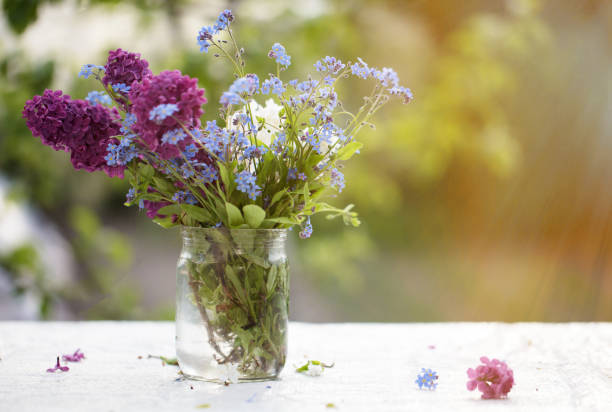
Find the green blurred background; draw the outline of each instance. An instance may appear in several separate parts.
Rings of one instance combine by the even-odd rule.
[[[289,245],[292,268],[292,319],[314,321],[449,321],[462,320],[543,321],[612,320],[612,2],[604,0],[546,1],[514,0],[375,0],[116,1],[4,0],[0,42],[0,319],[173,319],[174,269],[180,246],[178,232],[159,229],[137,210],[122,207],[128,185],[120,180],[72,170],[68,157],[44,146],[29,133],[20,114],[25,100],[49,87],[60,88],[81,99],[97,84],[76,77],[82,63],[105,64],[107,50],[118,47],[139,52],[150,61],[154,72],[176,68],[199,79],[208,96],[205,119],[214,118],[219,95],[231,82],[229,65],[199,53],[195,38],[200,26],[211,24],[220,10],[231,7],[237,17],[233,28],[247,51],[248,71],[264,74],[272,69],[266,53],[274,42],[281,42],[293,58],[287,79],[308,74],[317,59],[328,54],[347,60],[360,56],[372,65],[394,67],[416,98],[408,105],[390,104],[376,117],[377,129],[361,136],[367,147],[345,168],[347,187],[335,204],[356,203],[363,225],[355,230],[320,218],[310,241],[292,238]],[[341,88],[342,101],[356,107],[365,91],[358,82]]]

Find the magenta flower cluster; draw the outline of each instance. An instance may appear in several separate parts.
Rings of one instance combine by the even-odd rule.
[[[83,100],[73,100],[67,95],[63,95],[61,91],[45,90],[42,96],[35,96],[26,102],[24,109],[22,113],[28,127],[34,136],[40,137],[43,143],[55,149],[70,152],[71,156],[71,161],[75,169],[81,169],[91,172],[103,169],[109,176],[123,176],[123,167],[108,167],[105,158],[107,145],[118,141],[112,137],[119,134],[120,126],[119,121],[119,115],[116,109],[109,109],[101,105],[92,105],[88,102]]]
[[[133,84],[129,94],[132,105],[132,113],[137,117],[132,131],[136,132],[150,151],[157,152],[164,159],[171,159],[177,157],[192,141],[191,137],[183,139],[177,144],[171,144],[162,141],[163,136],[169,131],[186,127],[191,129],[200,127],[200,117],[203,113],[202,105],[207,102],[203,89],[197,87],[197,79],[191,78],[176,71],[163,71],[158,75],[145,78],[142,82]],[[151,119],[150,112],[161,104],[175,104],[179,109],[171,116],[165,117],[161,122]]]
[[[479,359],[483,363],[475,369],[470,368],[466,371],[469,378],[467,385],[467,389],[472,391],[477,388],[482,394],[482,399],[499,399],[507,397],[514,384],[513,370],[509,369],[506,363],[497,359],[490,360],[484,356]]]
[[[125,51],[120,48],[109,52],[108,60],[105,66],[105,74],[101,81],[106,85],[113,85],[122,84],[125,86],[130,87],[134,81],[141,82],[144,78],[153,75],[146,60],[141,58],[139,53],[133,53]]]

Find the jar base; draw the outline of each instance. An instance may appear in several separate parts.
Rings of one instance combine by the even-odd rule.
[[[244,377],[239,377],[237,382],[231,382],[234,383],[250,383],[270,381],[281,380],[277,375],[266,376],[253,378]],[[181,370],[181,375],[185,378],[191,380],[207,382],[215,383],[220,384],[225,384],[224,380],[217,378],[209,378],[202,376],[187,374]]]

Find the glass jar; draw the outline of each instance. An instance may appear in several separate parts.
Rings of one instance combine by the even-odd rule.
[[[283,229],[239,229],[182,227],[183,245],[177,268],[176,341],[176,349],[179,367],[186,378],[220,382],[267,380],[276,378],[285,364],[287,349],[288,308],[289,300],[289,271],[285,250],[287,231]]]

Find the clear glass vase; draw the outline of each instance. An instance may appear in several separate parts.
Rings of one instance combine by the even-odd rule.
[[[188,378],[220,382],[266,380],[276,378],[284,366],[287,352],[287,340],[289,289],[289,270],[285,250],[287,231],[283,229],[211,229],[182,227],[183,245],[177,268],[176,347],[178,361],[182,372]]]

